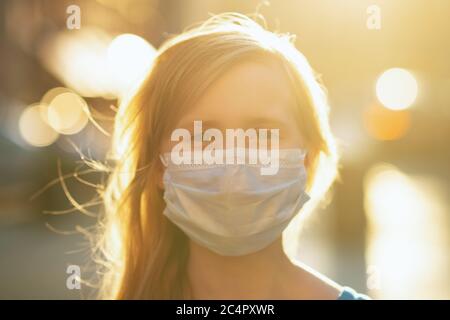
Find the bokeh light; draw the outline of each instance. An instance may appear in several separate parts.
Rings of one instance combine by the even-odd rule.
[[[380,102],[387,108],[394,110],[401,110],[410,107],[416,99],[418,90],[418,86],[415,78],[409,71],[399,68],[393,68],[384,72],[378,79],[376,85],[376,94]]]
[[[368,106],[364,113],[364,125],[366,130],[370,136],[378,140],[387,141],[400,139],[402,137],[406,134],[411,126],[411,118],[409,110],[397,110],[397,111],[388,109],[378,104]]]
[[[65,87],[56,87],[47,91],[42,97],[40,103],[41,101],[41,105],[49,105],[53,100],[55,98],[59,95],[64,93],[73,92],[73,91]]]
[[[107,48],[112,38],[105,32],[93,27],[84,27],[76,32],[62,31],[51,37],[44,42],[38,52],[40,59],[47,69],[66,86],[71,88],[85,97],[95,97],[99,96],[109,98],[114,96],[111,87],[111,79],[107,72],[106,57]]]
[[[110,44],[107,51],[107,66],[114,83],[114,87],[119,96],[120,96],[128,90],[138,81],[143,77],[150,67],[156,51],[147,41],[137,35],[129,34],[123,34],[116,37]]]
[[[372,283],[372,296],[388,299],[430,298],[446,294],[447,287],[437,275],[445,273],[446,265],[446,260],[441,258],[446,249],[446,212],[448,208],[443,207],[444,188],[425,178],[407,175],[391,164],[379,163],[370,168],[364,179],[365,207],[369,226],[368,239],[368,246],[366,254],[367,262],[380,273],[379,283]],[[433,292],[427,292],[421,288],[434,287]],[[436,273],[430,272],[431,265]]]
[[[86,103],[80,96],[73,92],[69,91],[64,91],[64,89],[57,89],[56,92],[62,91],[54,97],[49,103],[47,109],[47,120],[49,125],[56,131],[62,134],[70,135],[80,132],[86,125],[88,121],[88,108]],[[46,95],[48,96],[43,98],[45,99],[52,95],[55,91]]]
[[[45,109],[47,106],[39,104],[35,104],[26,108],[22,113],[19,120],[19,128],[22,138],[30,145],[37,147],[44,147],[50,145],[57,140],[59,134],[51,127],[47,123],[42,117],[42,109]]]

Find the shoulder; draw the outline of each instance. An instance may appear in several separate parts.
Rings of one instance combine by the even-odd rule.
[[[342,290],[342,287],[324,275],[306,265],[299,263],[297,265],[300,278],[299,278],[297,283],[301,283],[300,291],[303,291],[304,299],[323,300],[335,300],[340,294]]]
[[[297,283],[302,283],[301,290],[299,287],[299,290],[302,294],[303,299],[334,300],[370,300],[370,297],[357,292],[353,289],[347,286],[341,286],[329,278],[308,266],[300,262],[296,261],[295,265],[296,265],[300,277]]]

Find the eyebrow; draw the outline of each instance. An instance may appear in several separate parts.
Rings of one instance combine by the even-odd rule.
[[[181,128],[185,128],[189,130],[193,129],[194,125],[194,121],[202,121],[202,128],[203,130],[211,128],[219,128],[221,127],[219,122],[216,120],[210,120],[194,119],[190,119],[179,123],[177,126],[177,127]]]
[[[283,121],[275,118],[261,117],[255,117],[257,118],[252,118],[250,122],[250,127],[261,128],[276,128],[280,129],[287,126],[287,124]]]
[[[250,118],[245,128],[241,128],[244,129],[253,128],[257,128],[278,129],[284,128],[288,125],[284,121],[277,119],[265,117],[257,117],[255,118]],[[223,127],[223,123],[222,126],[219,121],[215,120],[202,120],[202,130],[204,131],[208,129],[213,128],[221,129]],[[195,119],[197,120],[184,121],[180,123],[177,127],[181,128],[185,128],[190,131],[193,131],[194,122],[201,119]],[[226,129],[237,129],[232,127]]]

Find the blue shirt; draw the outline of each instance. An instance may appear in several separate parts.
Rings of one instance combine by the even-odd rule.
[[[371,298],[366,295],[358,293],[356,291],[349,287],[343,287],[343,289],[340,294],[337,300],[371,300],[369,299]]]

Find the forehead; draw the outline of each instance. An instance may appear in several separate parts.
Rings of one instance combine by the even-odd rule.
[[[293,112],[296,102],[291,83],[286,72],[279,61],[272,59],[240,62],[225,73],[209,87],[200,99],[186,111],[180,120],[179,126],[190,126],[194,120],[201,120],[206,123],[214,124],[217,128],[248,127],[261,126],[267,122],[283,124],[290,121],[294,118]]]

